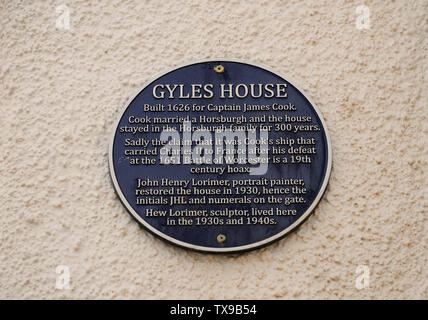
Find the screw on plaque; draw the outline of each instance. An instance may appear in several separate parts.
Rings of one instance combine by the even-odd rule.
[[[219,234],[217,237],[217,242],[220,243],[224,243],[226,240],[226,236],[223,234]]]
[[[223,65],[218,65],[214,67],[214,71],[219,74],[220,74],[224,73],[225,69]]]

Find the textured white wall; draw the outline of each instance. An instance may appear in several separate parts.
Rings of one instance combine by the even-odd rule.
[[[174,1],[14,1],[0,0],[0,109],[0,298],[370,298],[428,298],[426,190],[426,122],[427,84],[423,69],[426,64],[428,1],[365,1],[370,10],[370,30],[356,29],[356,8],[362,1]],[[321,109],[330,131],[333,147],[333,169],[327,193],[313,215],[294,234],[264,249],[234,256],[217,256],[200,254],[173,247],[141,230],[119,201],[110,182],[107,160],[107,153],[112,124],[129,96],[154,75],[175,65],[212,57],[236,58],[266,64],[281,73],[290,75]],[[70,266],[71,290],[55,290],[57,264]],[[70,30],[56,30],[56,6],[65,3],[70,10]],[[356,267],[367,265],[371,271],[369,288],[360,290],[355,287]]]

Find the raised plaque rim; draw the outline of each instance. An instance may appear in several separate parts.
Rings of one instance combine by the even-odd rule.
[[[122,203],[133,217],[147,230],[161,239],[180,247],[207,253],[234,253],[252,250],[263,247],[281,239],[299,227],[313,212],[325,193],[331,173],[332,163],[332,152],[330,136],[324,119],[319,109],[305,92],[295,85],[295,81],[289,79],[289,77],[277,72],[262,64],[245,61],[237,59],[223,58],[210,58],[208,59],[193,61],[175,66],[157,74],[144,84],[135,94],[130,97],[122,108],[117,120],[113,123],[113,127],[109,145],[108,163],[110,171],[110,176],[116,193]],[[200,246],[181,241],[167,235],[161,232],[142,219],[129,203],[123,194],[117,181],[113,163],[113,146],[118,126],[125,112],[135,98],[152,83],[161,77],[169,73],[187,66],[204,63],[209,63],[212,62],[226,62],[239,63],[257,67],[270,72],[291,84],[306,98],[314,109],[322,124],[326,138],[327,154],[327,166],[321,187],[317,195],[312,203],[307,210],[303,213],[301,217],[288,227],[280,232],[268,238],[248,245],[233,247],[221,248]]]

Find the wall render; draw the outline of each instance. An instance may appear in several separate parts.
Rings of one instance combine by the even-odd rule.
[[[369,1],[370,29],[356,29],[358,1],[181,1],[1,1],[0,5],[0,109],[0,214],[0,298],[43,298],[240,299],[364,298],[369,299],[428,298],[426,191],[426,94],[427,1]],[[326,194],[312,216],[294,233],[267,248],[239,255],[222,256],[196,253],[168,245],[139,228],[120,203],[110,182],[107,160],[108,145],[113,123],[127,99],[157,73],[185,62],[217,57],[233,58],[261,63],[291,77],[321,109],[331,135],[333,150],[333,170]],[[55,289],[57,265],[69,266],[71,290]],[[55,8],[63,3],[70,9],[70,29],[57,29],[55,23],[59,16]],[[360,290],[356,288],[356,268],[362,265],[370,269],[370,287]]]

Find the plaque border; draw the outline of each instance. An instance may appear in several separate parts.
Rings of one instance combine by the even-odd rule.
[[[302,90],[289,77],[275,71],[271,68],[262,64],[237,59],[225,58],[206,58],[208,59],[192,61],[171,67],[164,71],[157,74],[144,83],[142,87],[138,89],[137,93],[131,96],[120,110],[121,111],[117,119],[113,124],[112,132],[109,144],[108,157],[108,163],[111,179],[114,189],[120,200],[132,217],[136,219],[138,223],[148,231],[161,239],[179,247],[206,253],[235,253],[248,251],[264,247],[283,238],[299,227],[313,212],[324,195],[330,178],[332,166],[332,152],[330,135],[323,117],[318,107],[313,103],[311,98]],[[317,195],[312,203],[307,210],[303,213],[301,217],[288,227],[280,232],[266,239],[250,244],[242,246],[222,248],[200,246],[178,240],[161,232],[152,226],[139,216],[129,203],[123,194],[117,181],[113,163],[113,146],[118,126],[126,110],[139,93],[144,90],[152,83],[161,77],[169,73],[187,66],[203,63],[211,63],[225,62],[240,63],[260,68],[270,72],[280,77],[292,85],[307,99],[314,109],[323,127],[326,138],[327,154],[327,166],[321,187]]]

